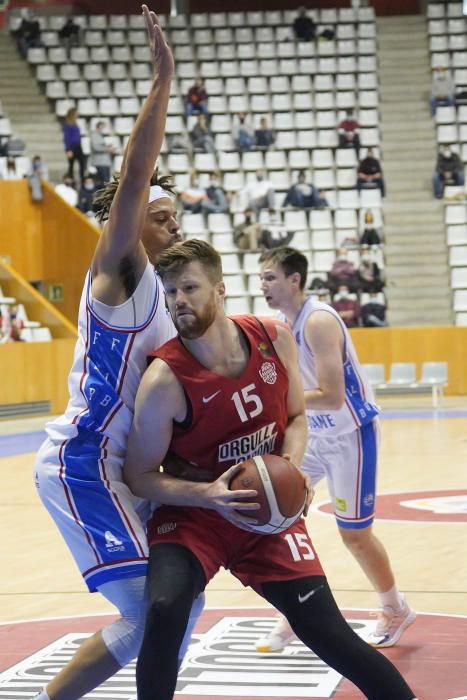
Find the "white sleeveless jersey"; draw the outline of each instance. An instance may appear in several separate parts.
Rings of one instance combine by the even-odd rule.
[[[46,432],[53,441],[69,440],[82,433],[91,443],[96,441],[109,453],[122,457],[124,453],[134,411],[135,396],[143,373],[147,367],[148,354],[177,334],[166,306],[163,287],[149,260],[135,293],[127,301],[116,307],[107,306],[92,297],[90,270],[87,275],[80,304],[78,320],[78,340],[75,348],[73,365],[68,380],[70,399],[64,415],[46,425]]]
[[[344,337],[344,351],[343,364],[345,383],[345,400],[343,406],[337,410],[306,410],[310,434],[317,437],[331,437],[350,432],[361,426],[370,423],[378,414],[380,409],[376,406],[372,388],[364,377],[352,340],[345,325],[335,310],[329,305],[314,301],[310,297],[304,303],[293,325],[293,333],[299,349],[299,364],[304,390],[311,390],[319,387],[317,380],[314,354],[306,341],[304,331],[306,323],[311,314],[318,310],[327,312],[335,317],[342,329]]]

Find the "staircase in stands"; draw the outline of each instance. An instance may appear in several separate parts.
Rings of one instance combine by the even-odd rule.
[[[442,203],[433,196],[431,182],[437,152],[433,122],[429,112],[428,101],[431,80],[425,16],[381,17],[377,21],[380,94],[380,126],[381,130],[384,174],[387,187],[387,196],[384,204],[386,273],[388,284],[385,290],[388,301],[389,325],[428,325],[449,324],[453,322],[452,303]]]

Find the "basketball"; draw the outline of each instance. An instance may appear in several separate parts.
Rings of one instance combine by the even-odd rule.
[[[256,456],[243,462],[241,470],[233,478],[230,483],[230,490],[239,490],[252,489],[258,491],[258,496],[250,500],[260,503],[261,507],[258,511],[238,511],[243,515],[251,517],[259,522],[248,527],[257,534],[277,534],[287,529],[297,521],[303,512],[307,495],[304,476],[291,462],[280,456],[270,454],[262,456]]]

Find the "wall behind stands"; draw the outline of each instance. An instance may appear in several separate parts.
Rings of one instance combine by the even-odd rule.
[[[391,362],[416,361],[419,375],[423,361],[447,361],[449,366],[449,384],[445,394],[456,395],[467,395],[467,374],[465,370],[465,359],[467,355],[467,328],[453,327],[414,328],[358,329],[351,332],[362,363],[385,363],[387,375]],[[2,370],[2,386],[0,404],[14,404],[39,401],[50,401],[52,413],[60,413],[65,409],[68,397],[67,388],[67,378],[71,365],[75,341],[71,339],[59,339],[52,342],[36,343],[13,343],[0,346],[0,366]]]
[[[43,281],[46,285],[63,284],[64,292],[63,300],[53,304],[76,326],[79,301],[85,275],[90,263],[99,235],[97,229],[77,210],[68,205],[59,197],[48,183],[44,183],[44,201],[40,204],[34,204],[31,200],[27,181],[1,181],[0,186],[0,255],[10,256],[12,267],[16,270],[28,281]]]
[[[448,362],[449,381],[446,394],[457,395],[467,395],[467,372],[465,371],[467,354],[467,328],[451,326],[439,326],[437,327],[399,327],[379,329],[353,329],[351,332],[361,363],[384,363],[386,370],[386,377],[388,377],[390,364],[394,362],[415,362],[417,366],[417,376],[420,377],[422,362],[443,361]]]

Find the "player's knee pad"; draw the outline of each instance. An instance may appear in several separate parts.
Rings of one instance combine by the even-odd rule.
[[[123,667],[138,656],[143,637],[146,613],[145,577],[137,577],[110,582],[99,586],[99,590],[111,603],[117,607],[121,615],[119,619],[112,623],[102,630],[102,637],[108,649],[119,665]]]

